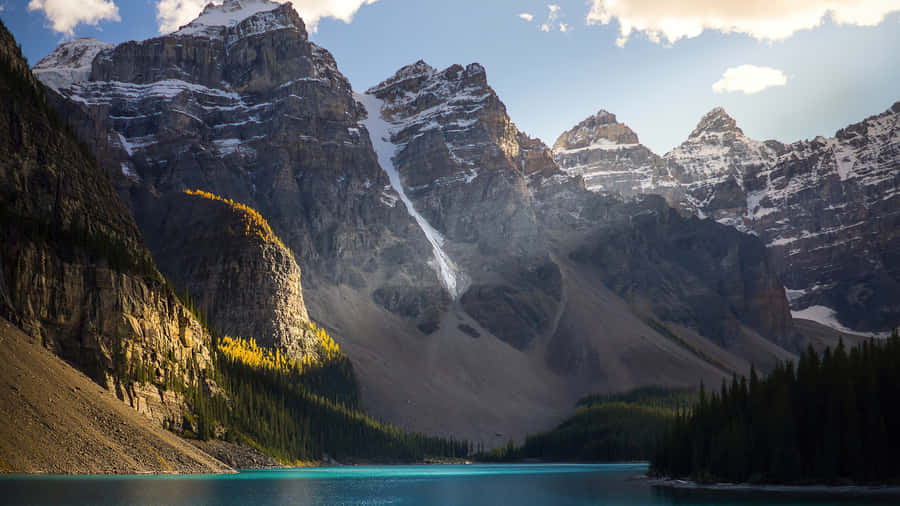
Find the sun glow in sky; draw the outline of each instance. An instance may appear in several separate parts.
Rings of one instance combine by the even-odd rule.
[[[601,108],[611,111],[636,131],[642,142],[661,155],[685,139],[705,112],[722,105],[751,138],[790,141],[833,134],[837,129],[889,108],[900,96],[900,0],[783,0],[778,2],[705,0],[556,0],[548,1],[418,0],[293,0],[293,5],[309,25],[312,39],[335,54],[339,67],[359,92],[389,76],[401,66],[423,59],[436,68],[479,61],[486,67],[490,84],[496,89],[519,128],[551,145],[560,133]],[[17,38],[32,65],[66,39],[87,36],[114,43],[157,36],[192,19],[208,0],[0,0],[0,17]]]

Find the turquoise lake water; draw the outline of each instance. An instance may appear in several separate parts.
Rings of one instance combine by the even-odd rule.
[[[178,504],[263,505],[276,504],[327,505],[645,505],[817,505],[896,504],[896,499],[879,502],[850,497],[832,498],[714,492],[676,491],[651,487],[641,477],[646,473],[646,465],[635,464],[583,465],[499,465],[373,466],[318,468],[295,470],[249,471],[231,475],[183,476],[9,476],[0,478],[0,504],[59,504],[82,505],[111,504]]]

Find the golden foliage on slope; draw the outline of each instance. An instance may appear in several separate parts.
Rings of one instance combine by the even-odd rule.
[[[226,336],[219,341],[219,349],[229,358],[255,368],[287,373],[293,372],[302,373],[304,369],[314,365],[318,362],[326,362],[345,357],[337,344],[325,331],[311,322],[308,329],[316,335],[319,359],[315,360],[312,355],[305,355],[299,360],[288,357],[279,350],[275,350],[259,347],[254,338],[234,338]]]
[[[275,234],[266,220],[262,217],[258,211],[242,203],[221,197],[212,193],[201,190],[191,190],[189,189],[184,191],[185,194],[223,203],[227,205],[239,215],[245,227],[241,232],[247,237],[251,237],[256,236],[267,242],[274,242],[278,244],[283,248],[288,249],[282,241]]]

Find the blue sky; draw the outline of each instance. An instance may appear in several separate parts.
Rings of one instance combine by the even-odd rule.
[[[551,144],[561,132],[603,107],[633,128],[643,142],[661,155],[685,139],[704,113],[721,104],[749,136],[759,139],[773,138],[788,142],[820,135],[832,136],[837,129],[883,111],[900,99],[900,0],[864,0],[886,13],[876,26],[857,26],[866,22],[838,24],[826,16],[820,26],[767,37],[741,10],[726,28],[709,27],[693,38],[677,31],[663,33],[659,42],[652,42],[653,30],[632,33],[622,48],[617,42],[622,15],[607,24],[587,24],[589,9],[604,0],[503,1],[457,0],[450,2],[415,0],[381,0],[359,7],[350,23],[327,17],[320,19],[310,38],[334,53],[340,68],[360,92],[392,74],[398,67],[422,59],[436,67],[479,62],[486,67],[490,84],[496,89],[520,129]],[[22,45],[32,65],[67,38],[89,36],[112,43],[158,36],[157,0],[89,0],[94,3],[114,2],[120,19],[76,24],[69,34],[54,31],[43,10],[27,10],[28,2],[50,3],[55,0],[0,0],[0,16]],[[766,67],[782,72],[787,82],[753,93],[712,91],[727,69],[743,65]],[[708,0],[688,0],[684,9],[684,26],[701,19]],[[655,12],[647,11],[625,19],[634,25],[653,18]],[[302,0],[293,2],[303,16],[300,5],[329,4],[339,0]],[[549,3],[559,6],[547,33],[539,28],[550,19]],[[814,5],[818,0],[786,0],[788,4]],[[660,0],[660,10],[675,2]],[[530,12],[531,22],[518,16]],[[365,0],[342,0],[345,5]]]

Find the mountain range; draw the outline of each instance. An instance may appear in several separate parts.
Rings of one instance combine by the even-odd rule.
[[[161,358],[177,343],[204,358],[212,339],[170,293],[186,294],[211,327],[298,358],[315,357],[317,339],[308,322],[327,328],[354,365],[365,412],[408,429],[496,446],[554,425],[584,395],[651,385],[691,387],[793,358],[808,345],[819,347],[837,340],[836,323],[863,332],[884,331],[899,322],[897,104],[889,112],[840,131],[835,138],[790,144],[750,141],[721,108],[706,115],[685,143],[661,158],[613,115],[603,110],[560,136],[552,149],[517,129],[480,63],[437,69],[419,60],[365,91],[354,90],[330,52],[310,41],[305,25],[291,5],[259,0],[227,0],[171,34],[115,46],[84,38],[65,43],[33,67],[47,101],[73,132],[66,148],[34,147],[33,160],[59,160],[78,154],[97,160],[98,174],[21,176],[40,162],[7,166],[0,189],[19,215],[69,223],[81,219],[155,265],[140,284],[121,276],[108,283],[95,274],[96,261],[67,259],[86,272],[65,306],[24,288],[42,273],[48,295],[71,285],[71,275],[36,258],[65,258],[65,253],[34,253],[27,236],[4,242],[0,297],[8,319],[115,391],[111,354],[114,322],[141,335],[138,353]],[[112,302],[114,311],[86,308],[81,301]],[[79,192],[85,211],[67,203],[65,192]],[[143,394],[121,391],[119,397],[132,405]],[[100,346],[81,337],[98,327]],[[163,330],[148,331],[148,319]]]
[[[769,250],[796,317],[815,320],[844,331],[874,333],[889,331],[900,317],[900,288],[897,271],[898,231],[900,227],[900,169],[900,101],[885,112],[839,130],[834,137],[785,144],[774,140],[758,141],[746,137],[733,118],[719,107],[704,115],[686,141],[661,157],[639,143],[636,133],[603,110],[561,135],[554,146],[554,158],[567,173],[581,175],[593,191],[614,191],[626,196],[656,194],[664,196],[669,204],[687,214],[713,220],[760,238]]]

